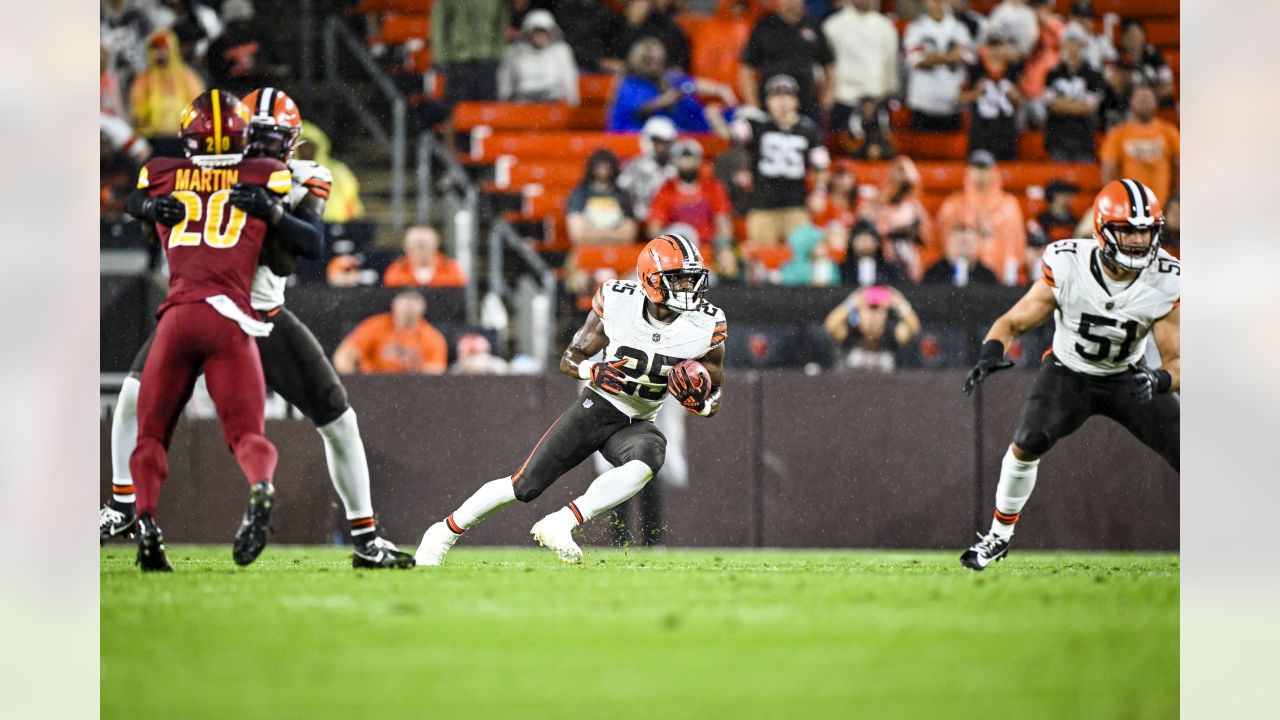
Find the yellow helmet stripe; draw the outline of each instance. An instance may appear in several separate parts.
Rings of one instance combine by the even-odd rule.
[[[213,89],[211,92],[211,98],[214,127],[214,146],[213,153],[217,154],[222,152],[221,116],[219,90]]]

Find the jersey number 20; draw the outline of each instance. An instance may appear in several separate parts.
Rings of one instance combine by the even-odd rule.
[[[1137,336],[1138,324],[1137,320],[1130,320],[1120,323],[1115,319],[1103,316],[1084,313],[1081,317],[1078,331],[1081,336],[1098,344],[1097,350],[1088,350],[1078,343],[1075,347],[1076,351],[1085,359],[1095,362],[1102,361],[1110,355],[1111,342],[1109,338],[1091,333],[1091,329],[1097,327],[1114,327],[1118,325],[1125,330],[1126,335],[1114,359],[1118,361],[1129,355]]]
[[[183,204],[186,210],[186,217],[173,227],[169,236],[168,247],[199,246],[203,238],[204,243],[214,248],[223,249],[232,247],[238,243],[247,218],[244,211],[229,204],[230,190],[224,189],[210,194],[207,203],[207,213],[205,204],[197,193],[189,191],[175,191],[171,195]],[[203,219],[204,223],[203,232],[187,231],[188,223],[197,222]],[[231,212],[228,220],[224,223],[227,208]]]

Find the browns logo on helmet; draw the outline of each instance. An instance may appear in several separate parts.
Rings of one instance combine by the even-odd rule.
[[[665,234],[652,239],[641,252],[637,262],[637,274],[646,296],[652,302],[680,312],[696,310],[702,303],[708,286],[709,274],[696,244],[678,234]]]
[[[250,115],[247,107],[233,94],[216,89],[212,89],[203,93],[192,101],[181,114],[179,137],[183,141],[185,154],[199,165],[218,166],[237,164],[242,159],[247,142],[247,132]]]
[[[257,157],[272,157],[288,163],[296,146],[301,130],[301,116],[297,105],[291,97],[278,88],[266,87],[251,92],[244,99],[245,104],[250,110],[251,114],[246,155]]]
[[[1158,253],[1161,230],[1164,224],[1163,212],[1159,201],[1152,190],[1140,182],[1130,179],[1118,179],[1107,184],[1098,194],[1092,209],[1094,234],[1101,248],[1104,261],[1114,268],[1129,271],[1141,270],[1149,265]],[[1131,238],[1141,238],[1143,234],[1148,238],[1146,244],[1133,244]],[[1123,244],[1117,233],[1123,233],[1129,241]],[[1133,233],[1134,229],[1145,233]]]

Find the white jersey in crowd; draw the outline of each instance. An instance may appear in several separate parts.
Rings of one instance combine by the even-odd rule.
[[[1125,371],[1143,357],[1152,325],[1170,313],[1180,302],[1180,262],[1163,250],[1132,282],[1118,282],[1106,276],[1102,268],[1099,245],[1095,240],[1069,239],[1052,243],[1045,248],[1042,278],[1053,290],[1057,305],[1053,352],[1057,360],[1072,370],[1095,376],[1111,375]]]
[[[323,200],[327,200],[332,182],[332,175],[326,167],[313,161],[303,160],[292,160],[287,164],[292,173],[292,185],[287,200],[289,209],[296,208],[307,194],[314,193]],[[287,278],[276,275],[264,265],[258,265],[251,288],[250,306],[256,310],[271,310],[284,304]]]
[[[715,306],[705,302],[697,310],[681,313],[668,325],[651,319],[645,311],[645,293],[637,283],[611,279],[603,285],[593,300],[593,310],[602,320],[608,341],[604,361],[628,360],[622,371],[628,376],[627,393],[614,396],[596,391],[629,417],[653,420],[667,396],[667,376],[671,367],[686,359],[699,359],[724,343],[727,336],[727,323],[724,312]]]

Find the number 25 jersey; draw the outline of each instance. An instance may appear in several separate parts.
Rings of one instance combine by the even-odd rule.
[[[653,419],[667,396],[667,376],[672,367],[685,359],[700,359],[727,340],[727,323],[724,312],[720,308],[705,302],[695,310],[681,313],[669,324],[660,323],[648,317],[645,311],[645,296],[641,287],[633,282],[611,280],[604,283],[593,299],[593,312],[602,320],[608,341],[604,361],[624,359],[628,362],[622,369],[628,379],[624,394],[613,395],[597,392],[625,414],[636,419]]]
[[[1056,359],[1072,370],[1095,376],[1111,375],[1125,371],[1143,357],[1152,326],[1180,304],[1180,262],[1161,249],[1156,258],[1127,285],[1105,278],[1098,243],[1092,240],[1069,239],[1047,245],[1043,258],[1043,279],[1053,290],[1057,305],[1053,350]]]

